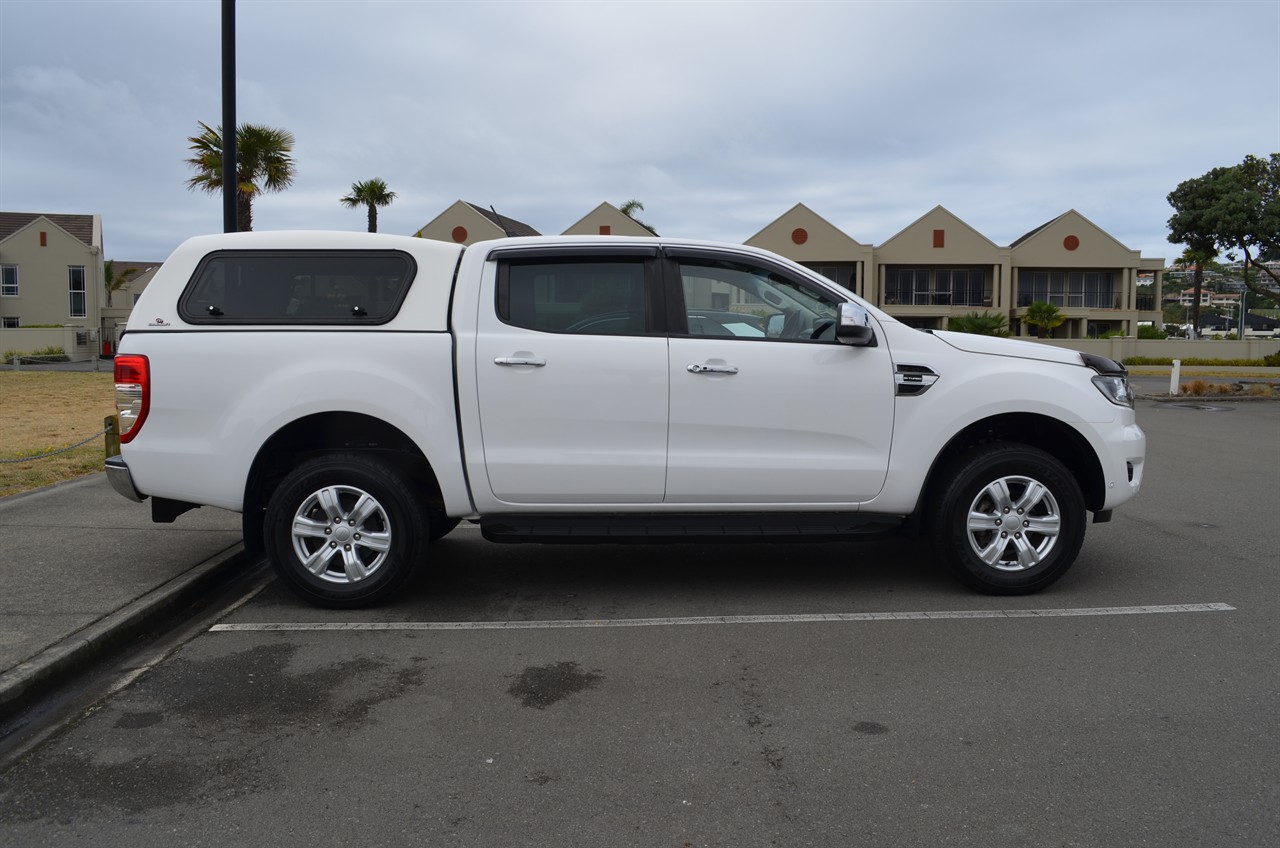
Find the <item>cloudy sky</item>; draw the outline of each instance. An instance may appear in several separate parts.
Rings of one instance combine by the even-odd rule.
[[[800,201],[861,242],[880,244],[939,203],[1001,245],[1073,207],[1143,256],[1172,258],[1181,251],[1166,242],[1167,194],[1183,179],[1280,149],[1280,6],[1277,0],[1008,2],[708,2],[537,2],[415,2],[407,0],[238,0],[238,120],[286,128],[297,136],[295,185],[254,203],[255,228],[365,229],[365,214],[337,203],[355,181],[381,176],[399,196],[380,216],[380,232],[413,233],[459,198],[497,209],[546,233],[559,233],[603,201],[642,200],[645,220],[664,235],[742,242]],[[222,230],[221,197],[188,191],[187,138],[221,118],[220,0],[0,0],[0,211],[102,214],[107,258],[157,261],[188,236]]]

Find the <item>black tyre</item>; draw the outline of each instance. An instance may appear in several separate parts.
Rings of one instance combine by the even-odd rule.
[[[279,578],[301,597],[322,607],[345,608],[370,605],[382,600],[402,586],[424,554],[430,527],[415,490],[401,472],[383,460],[361,454],[330,454],[299,465],[278,485],[267,506],[264,539],[267,553]]]
[[[949,468],[949,476],[930,512],[929,533],[935,550],[962,582],[984,593],[1005,595],[1026,594],[1041,590],[1061,577],[1072,565],[1084,540],[1086,510],[1078,482],[1058,460],[1041,450],[1014,443],[990,443],[970,451]]]

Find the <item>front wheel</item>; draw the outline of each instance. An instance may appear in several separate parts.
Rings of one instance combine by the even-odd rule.
[[[1032,447],[1009,443],[992,443],[975,448],[956,462],[938,500],[931,509],[930,536],[936,552],[946,560],[954,574],[968,586],[989,594],[1013,595],[1037,592],[1060,578],[1072,565],[1083,543],[1086,510],[1079,485],[1069,471],[1051,455]]]
[[[266,513],[264,539],[268,555],[279,578],[304,599],[321,606],[339,608],[365,606],[381,601],[403,585],[424,551],[429,533],[427,517],[410,482],[394,467],[377,458],[359,454],[331,454],[304,462],[287,475],[271,496]]]

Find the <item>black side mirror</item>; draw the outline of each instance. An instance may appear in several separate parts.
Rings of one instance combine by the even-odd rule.
[[[870,314],[865,308],[858,304],[850,302],[839,303],[838,310],[838,319],[836,329],[836,338],[839,342],[852,346],[860,346],[873,347],[877,344]]]

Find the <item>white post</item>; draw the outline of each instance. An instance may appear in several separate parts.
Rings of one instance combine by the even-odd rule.
[[[1179,392],[1181,359],[1173,359],[1172,366],[1169,393],[1170,396],[1176,396]]]

